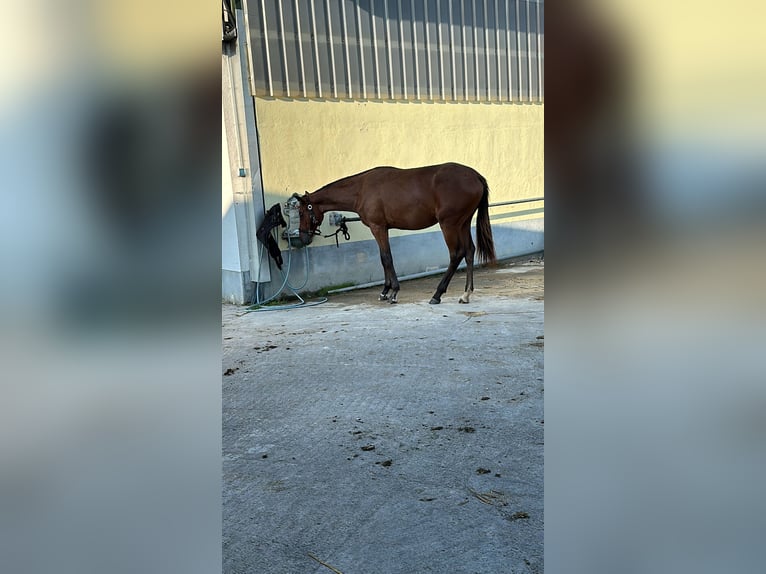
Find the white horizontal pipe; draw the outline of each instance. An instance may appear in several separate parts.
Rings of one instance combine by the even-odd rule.
[[[385,281],[380,279],[379,281],[375,281],[332,290],[328,291],[327,294],[332,294],[373,287],[383,285]],[[447,267],[437,269],[404,276],[397,278],[401,281],[404,281],[442,274],[446,272]],[[517,256],[513,256],[506,259],[498,260],[498,262],[519,260],[526,259],[535,255],[534,253],[529,255]],[[456,269],[465,269],[465,263],[463,262]],[[537,253],[543,253],[541,251]]]
[[[386,281],[381,280],[376,281],[328,291],[327,293],[330,294],[345,292],[353,290],[363,289],[371,287],[383,285]],[[445,273],[448,267],[445,267],[434,270],[422,272],[404,276],[397,278],[401,281],[415,279]],[[463,263],[457,267],[461,269],[465,267],[465,263]]]

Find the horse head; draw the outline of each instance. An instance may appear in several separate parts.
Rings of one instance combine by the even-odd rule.
[[[313,235],[321,235],[318,229],[323,219],[323,214],[320,210],[315,208],[312,204],[309,197],[307,190],[302,197],[295,192],[290,198],[296,200],[300,217],[299,232],[302,243],[306,245],[310,243]]]

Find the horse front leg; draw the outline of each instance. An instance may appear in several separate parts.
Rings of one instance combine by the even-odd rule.
[[[393,260],[390,251],[386,252],[381,251],[381,260],[384,270],[385,279],[383,291],[381,293],[379,298],[381,301],[386,300],[393,304],[397,303],[397,297],[399,290],[399,284],[393,265]]]
[[[381,301],[387,300],[393,304],[398,302],[397,297],[399,290],[399,284],[393,264],[393,258],[391,252],[387,228],[376,226],[370,226],[371,230],[378,244],[380,253],[380,257],[384,272],[384,287],[379,297]]]

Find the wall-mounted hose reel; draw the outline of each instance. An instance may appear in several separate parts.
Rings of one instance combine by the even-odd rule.
[[[248,311],[261,311],[287,309],[308,305],[316,305],[327,301],[326,297],[308,303],[300,296],[299,291],[307,284],[309,277],[309,251],[305,251],[305,279],[302,286],[293,286],[288,282],[292,258],[290,249],[304,247],[312,242],[314,234],[300,233],[300,203],[299,198],[294,196],[284,203],[284,208],[287,219],[283,216],[281,203],[274,204],[266,213],[263,221],[259,227],[256,234],[259,241],[267,248],[269,255],[275,262],[283,276],[283,283],[275,293],[265,300],[260,300],[260,291],[257,285],[254,294],[254,300]],[[314,233],[326,237],[334,237],[339,248],[338,235],[342,233],[346,240],[350,240],[350,234],[346,223],[352,221],[360,221],[360,217],[348,218],[338,213],[333,212],[328,215],[328,220],[331,225],[338,228],[334,233],[323,235],[317,231]],[[294,304],[264,307],[279,296],[285,288],[289,289],[295,297],[299,299],[300,303]],[[286,228],[282,231],[282,238],[288,242],[287,267],[283,270],[283,257],[273,233],[274,229],[280,227]]]
[[[300,214],[299,207],[300,203],[298,198],[294,196],[284,203],[285,211],[288,217],[288,226],[282,233],[282,238],[290,244],[290,247],[297,248],[301,248],[309,244],[313,241],[313,234],[304,234],[301,238],[300,227]]]

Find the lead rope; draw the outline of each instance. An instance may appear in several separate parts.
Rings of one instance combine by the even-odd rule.
[[[334,237],[336,242],[336,247],[340,248],[339,247],[339,243],[338,234],[342,233],[346,241],[350,240],[350,234],[346,224],[345,220],[341,220],[339,227],[334,233],[326,235],[321,236],[325,238]]]

